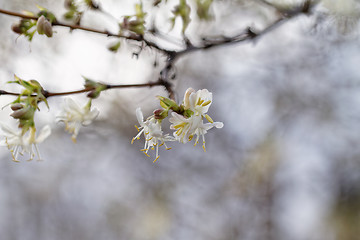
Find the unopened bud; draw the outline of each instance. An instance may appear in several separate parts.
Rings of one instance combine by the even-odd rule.
[[[87,95],[87,97],[94,99],[98,97],[100,95],[100,91],[94,90],[90,91]]]
[[[52,37],[53,34],[52,27],[51,23],[42,15],[38,18],[37,23],[37,31],[40,35],[44,34],[48,37]]]
[[[44,35],[44,24],[46,20],[44,16],[43,15],[39,17],[37,21],[37,32],[42,35],[43,33]]]
[[[52,37],[53,33],[52,26],[50,22],[48,21],[46,21],[44,27],[44,32],[47,37]]]
[[[160,109],[156,109],[158,110],[154,110],[154,113],[153,111],[155,119],[165,119],[168,115],[168,111],[166,110]]]
[[[28,108],[22,108],[18,110],[15,111],[11,114],[9,115],[16,119],[26,120],[30,119],[33,115],[32,112],[34,111],[31,111],[30,107],[26,107]]]
[[[18,34],[22,34],[22,31],[19,23],[15,24],[13,24],[11,28],[12,28],[12,31]]]
[[[19,103],[16,103],[11,105],[11,109],[14,111],[22,109],[22,108],[25,106]]]

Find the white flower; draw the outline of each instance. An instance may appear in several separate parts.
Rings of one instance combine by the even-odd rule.
[[[56,117],[57,119],[57,123],[61,121],[65,123],[65,130],[72,134],[72,138],[73,142],[76,142],[76,138],[78,134],[81,127],[81,126],[85,126],[91,124],[94,119],[98,116],[99,112],[96,108],[90,110],[91,106],[88,104],[81,108],[77,103],[70,98],[66,98],[65,101],[62,112]]]
[[[214,122],[211,118],[207,113],[212,102],[212,93],[205,89],[199,90],[195,92],[195,90],[191,88],[188,88],[184,95],[183,105],[185,110],[191,110],[192,114],[190,117],[186,117],[177,113],[173,112],[172,116],[169,120],[172,124],[170,127],[171,129],[176,130],[173,134],[176,139],[181,142],[185,143],[192,140],[195,134],[196,138],[194,146],[196,146],[199,141],[200,136],[202,137],[203,143],[202,145],[205,152],[205,135],[207,131],[214,127],[219,128],[223,127],[223,122]],[[209,123],[204,123],[203,120],[205,117]]]
[[[136,108],[136,116],[140,126],[139,128],[135,126],[138,129],[139,133],[133,138],[131,143],[133,143],[135,139],[140,139],[141,134],[143,133],[145,138],[145,143],[144,147],[141,151],[146,155],[149,157],[148,152],[150,148],[154,151],[156,147],[156,157],[154,161],[155,162],[160,157],[158,154],[158,150],[159,146],[165,145],[165,148],[168,150],[172,148],[168,148],[165,142],[168,141],[175,141],[175,139],[167,134],[163,136],[163,132],[161,129],[161,124],[158,120],[154,118],[154,116],[149,117],[146,121],[143,120],[143,116],[142,112],[140,108]]]
[[[205,152],[205,135],[207,131],[214,127],[219,128],[223,127],[223,122],[214,122],[213,120],[206,117],[210,122],[204,124],[202,116],[193,114],[191,117],[187,118],[177,113],[173,112],[172,116],[169,120],[172,124],[170,127],[171,129],[176,130],[173,134],[175,138],[179,141],[183,143],[187,143],[193,139],[194,135],[196,135],[195,143],[194,146],[196,146],[199,141],[200,136],[202,136],[203,143],[202,146]]]
[[[18,162],[18,154],[22,155],[25,153],[29,153],[31,161],[37,154],[39,160],[41,160],[40,154],[36,144],[43,142],[51,133],[51,129],[49,125],[44,126],[37,137],[35,137],[36,130],[35,127],[31,127],[28,134],[23,134],[21,130],[14,130],[2,123],[0,123],[0,126],[3,133],[5,139],[0,141],[0,146],[6,146],[11,151],[12,155],[14,161]]]
[[[198,90],[196,93],[195,90],[191,88],[190,88],[185,92],[184,99],[184,105],[185,109],[189,109],[194,112],[195,115],[204,115],[207,113],[212,101],[212,93],[210,92],[206,89]]]

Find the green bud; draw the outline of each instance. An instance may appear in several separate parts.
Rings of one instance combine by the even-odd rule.
[[[160,104],[165,110],[169,110],[170,109],[176,112],[179,111],[180,107],[178,105],[175,101],[168,98],[162,97],[163,96],[158,96],[156,97],[160,100]]]

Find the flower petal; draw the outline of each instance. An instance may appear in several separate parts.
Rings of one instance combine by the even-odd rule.
[[[49,125],[44,126],[41,130],[39,135],[36,139],[36,143],[40,143],[44,141],[51,133],[51,129]]]
[[[136,109],[136,116],[138,121],[141,126],[143,126],[144,122],[143,119],[143,114],[140,107]]]

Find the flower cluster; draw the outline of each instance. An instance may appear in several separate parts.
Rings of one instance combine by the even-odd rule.
[[[37,156],[38,160],[42,160],[37,145],[45,140],[51,133],[51,128],[47,124],[36,137],[36,130],[34,118],[36,111],[39,110],[38,103],[43,102],[48,106],[44,91],[40,84],[34,80],[26,81],[15,76],[15,80],[10,83],[16,83],[24,87],[25,89],[11,105],[11,109],[13,112],[9,115],[18,121],[18,128],[15,130],[5,124],[0,123],[0,132],[2,133],[0,139],[0,146],[6,146],[11,152],[13,161],[19,162],[19,155],[29,154],[29,160],[33,160]],[[57,117],[57,121],[65,122],[65,130],[72,133],[72,140],[75,142],[81,126],[88,125],[96,118],[99,113],[98,109],[91,109],[91,103],[92,99],[90,98],[88,103],[83,107],[79,107],[72,99],[68,98],[65,101],[62,112]]]
[[[0,127],[3,132],[5,140],[0,140],[0,146],[6,146],[10,150],[12,155],[13,161],[18,162],[18,154],[22,155],[27,152],[30,156],[29,161],[33,159],[37,154],[39,160],[41,160],[40,154],[36,144],[43,142],[51,133],[51,128],[47,125],[41,129],[39,136],[35,138],[36,129],[37,128],[33,127],[27,132],[28,134],[23,133],[21,130],[14,130],[1,122]]]
[[[80,130],[81,126],[86,126],[91,124],[93,120],[97,117],[99,113],[98,109],[95,108],[91,110],[91,98],[88,103],[88,104],[81,108],[75,101],[70,98],[65,98],[65,104],[63,105],[63,109],[60,114],[56,118],[58,122],[64,122],[66,131],[72,134],[72,139],[75,144],[76,142],[76,138]]]
[[[202,140],[202,147],[205,152],[205,135],[207,131],[213,128],[223,128],[223,122],[214,122],[207,113],[212,102],[212,93],[205,89],[196,91],[190,87],[185,93],[184,98],[181,104],[177,104],[174,100],[159,96],[160,104],[162,108],[155,110],[153,115],[144,120],[143,114],[140,108],[136,108],[136,116],[140,126],[136,127],[139,133],[132,139],[131,143],[138,139],[143,135],[145,139],[144,147],[140,150],[147,156],[150,157],[149,153],[150,149],[155,151],[155,157],[154,162],[159,159],[159,147],[163,146],[168,150],[172,149],[167,146],[166,142],[175,142],[186,143],[194,140],[194,147]],[[34,117],[36,112],[40,110],[39,103],[44,102],[49,109],[47,99],[49,92],[45,91],[38,81],[34,80],[27,81],[15,76],[15,80],[8,83],[17,83],[25,89],[19,94],[18,93],[16,100],[9,104],[13,112],[9,115],[18,121],[18,128],[14,130],[5,124],[0,123],[0,146],[6,146],[11,152],[13,161],[19,162],[19,155],[29,154],[29,160],[33,160],[37,156],[38,160],[42,160],[37,145],[44,141],[51,133],[51,128],[47,124],[38,134],[35,124]],[[102,91],[106,90],[109,86],[85,78],[85,89],[89,89],[88,98],[88,103],[81,107],[75,101],[70,98],[65,99],[62,111],[57,115],[56,121],[65,123],[65,130],[71,134],[72,141],[76,144],[76,139],[82,126],[86,126],[92,123],[99,113],[98,109],[92,107],[92,100],[98,97]],[[163,132],[162,127],[162,121],[169,116],[170,128],[173,131],[172,135]]]
[[[154,150],[156,149],[156,156],[154,162],[159,159],[158,148],[160,146],[165,145],[166,149],[170,149],[164,143],[168,141],[177,141],[183,143],[190,142],[196,135],[194,146],[196,146],[199,142],[200,136],[202,139],[202,146],[205,152],[205,134],[212,128],[223,128],[223,122],[214,122],[211,117],[207,113],[212,101],[212,93],[205,89],[196,91],[190,87],[185,93],[182,104],[178,105],[177,103],[170,99],[159,96],[160,104],[163,108],[154,111],[154,115],[151,116],[144,121],[142,112],[139,107],[136,111],[136,115],[141,128],[136,127],[139,132],[132,140],[132,144],[135,139],[139,139],[142,133],[143,135],[144,133],[145,143],[144,149],[140,149],[147,155],[150,148]],[[169,133],[164,135],[161,126],[162,121],[168,116],[170,110],[172,111],[169,120],[171,124],[170,129],[174,130],[173,136],[169,136]],[[208,122],[204,123],[205,118]]]

